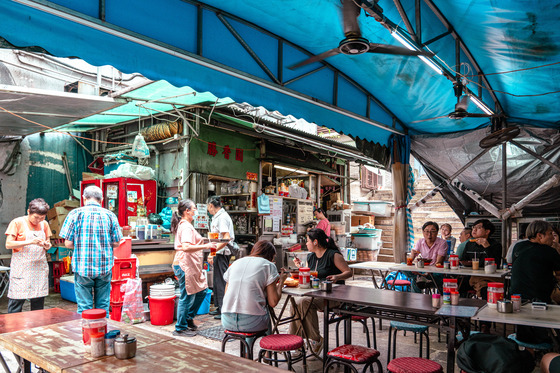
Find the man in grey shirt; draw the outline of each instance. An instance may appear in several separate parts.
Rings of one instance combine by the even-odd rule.
[[[211,312],[216,320],[221,318],[221,308],[225,291],[226,283],[224,279],[224,274],[228,268],[232,254],[238,254],[235,251],[236,246],[234,242],[235,237],[234,230],[234,226],[230,216],[222,207],[221,199],[217,196],[213,196],[208,199],[207,204],[207,210],[212,216],[210,228],[210,232],[219,233],[219,239],[229,239],[229,242],[218,243],[216,255],[213,261],[213,268],[214,266],[213,277],[214,305],[218,308]]]

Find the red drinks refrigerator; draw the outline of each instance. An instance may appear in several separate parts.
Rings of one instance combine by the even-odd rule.
[[[152,213],[156,213],[157,189],[157,184],[155,180],[141,180],[130,178],[111,178],[102,180],[101,187],[103,191],[103,206],[113,212],[117,215],[120,226],[130,225],[131,222],[129,218],[136,218],[138,207],[144,206],[146,210],[145,217]]]

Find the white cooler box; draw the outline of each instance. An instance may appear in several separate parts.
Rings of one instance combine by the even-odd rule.
[[[381,239],[381,235],[382,229],[368,229],[369,233],[353,233],[352,236],[353,243],[355,247],[360,249],[379,250],[381,247],[382,242]]]

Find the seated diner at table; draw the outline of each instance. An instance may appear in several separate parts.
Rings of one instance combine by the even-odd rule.
[[[438,237],[439,225],[435,222],[429,221],[423,224],[422,229],[423,238],[417,241],[415,246],[411,253],[412,261],[418,256],[422,258],[426,265],[442,267],[447,254],[448,248],[446,240]],[[422,292],[423,289],[430,288],[436,285],[432,281],[427,279],[426,277],[409,272],[405,274],[411,282],[413,292]],[[441,286],[443,283],[443,276],[438,274],[432,274],[432,276]]]
[[[345,280],[352,276],[352,272],[340,252],[333,239],[327,237],[324,231],[315,227],[307,232],[307,249],[311,252],[308,256],[307,260],[307,264],[311,271],[317,271],[318,277],[321,281],[328,280],[338,284],[343,284]],[[318,317],[317,311],[323,309],[323,301],[312,297],[298,297],[295,301],[300,315],[309,310],[303,321],[303,328],[312,345],[314,354],[319,354],[322,348],[323,339],[320,335]],[[290,323],[290,334],[295,334],[302,335],[300,321]],[[297,267],[300,267],[302,263],[298,258],[294,258],[294,262]],[[291,309],[291,315],[295,315],[295,310]]]
[[[454,252],[456,242],[456,238],[451,234],[452,230],[451,224],[445,223],[440,226],[441,237],[444,241],[445,239],[447,244],[448,242],[448,255]]]
[[[275,307],[278,303],[282,295],[282,288],[289,273],[282,271],[280,276],[274,263],[276,249],[270,241],[261,240],[256,243],[252,249],[250,255],[237,260],[228,268],[224,275],[226,285],[221,318],[223,327],[228,330],[242,332],[256,332],[268,329],[269,321],[268,306]]]
[[[468,227],[465,227],[461,232],[459,236],[459,239],[460,243],[455,250],[455,255],[461,257],[465,247],[468,242],[468,240],[472,238],[472,228]]]
[[[462,254],[459,259],[464,266],[472,267],[472,261],[476,258],[479,262],[479,268],[483,269],[485,265],[485,259],[489,258],[493,258],[498,268],[501,268],[502,248],[500,243],[490,237],[495,230],[494,225],[487,219],[479,219],[472,225],[472,234],[473,238],[468,241]],[[496,282],[495,278],[475,276],[471,276],[469,283],[472,288],[476,291],[477,296],[487,300],[487,288],[489,282]]]
[[[552,247],[553,239],[553,228],[547,221],[537,220],[530,223],[526,231],[527,241],[519,242],[513,250],[513,263],[511,277],[511,294],[520,294],[522,300],[537,301],[551,303],[551,295],[560,277],[560,254]],[[550,342],[548,329],[517,325],[517,340],[528,343],[537,343]]]
[[[423,239],[418,240],[414,248],[411,253],[413,261],[419,254],[424,260],[431,260],[428,265],[443,265],[443,263],[447,254],[447,244],[445,240],[437,236],[439,229],[439,225],[435,222],[429,221],[424,223],[422,227]]]

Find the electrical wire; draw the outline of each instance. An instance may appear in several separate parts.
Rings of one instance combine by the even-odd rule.
[[[96,142],[108,144],[125,145],[132,145],[128,143],[118,142],[112,142],[83,137],[71,134],[67,132],[63,132],[56,129],[40,123],[30,120],[12,112],[11,111],[0,106],[0,109],[9,114],[19,118],[25,121],[36,125],[41,127],[46,128],[58,133],[62,134],[67,135],[73,138],[77,141],[76,139],[82,139],[91,141]]]

